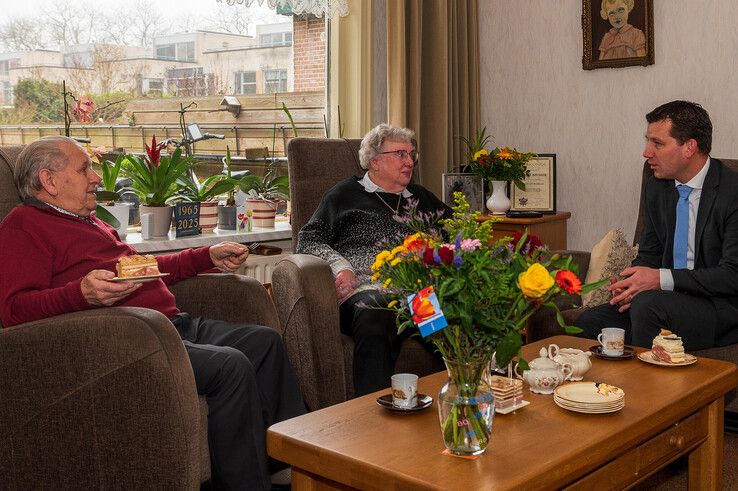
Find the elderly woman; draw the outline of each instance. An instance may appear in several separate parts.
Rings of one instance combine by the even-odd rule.
[[[361,167],[367,171],[362,178],[352,177],[338,183],[324,195],[318,209],[298,235],[297,252],[314,255],[328,262],[334,274],[339,305],[341,331],[355,339],[353,386],[357,397],[389,386],[402,340],[398,334],[393,312],[375,307],[386,307],[387,301],[376,285],[370,282],[370,266],[381,249],[378,244],[380,240],[411,233],[409,228],[393,217],[401,215],[409,200],[417,200],[417,211],[449,216],[450,209],[428,190],[419,185],[410,183],[419,156],[414,147],[414,134],[412,130],[381,124],[367,133],[361,143],[359,154]]]

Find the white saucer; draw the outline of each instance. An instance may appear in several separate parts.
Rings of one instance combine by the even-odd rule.
[[[162,277],[170,275],[168,273],[161,273],[157,275],[152,275],[133,277],[115,277],[107,281],[117,282],[121,282],[144,283],[154,281]]]
[[[528,401],[522,400],[518,402],[518,404],[501,409],[497,408],[495,408],[495,412],[498,413],[503,414],[507,414],[517,410],[530,404]]]

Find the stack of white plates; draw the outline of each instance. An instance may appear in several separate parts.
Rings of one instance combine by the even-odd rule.
[[[624,400],[625,394],[623,390],[617,387],[602,383],[588,382],[574,382],[557,387],[554,393],[554,401],[558,406],[571,411],[582,413],[593,414],[608,413],[618,411],[624,407]]]

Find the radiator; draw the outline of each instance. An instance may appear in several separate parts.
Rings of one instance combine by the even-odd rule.
[[[237,272],[244,275],[252,277],[264,284],[271,283],[271,279],[274,268],[279,261],[289,254],[281,253],[283,254],[269,256],[249,255],[246,261]]]

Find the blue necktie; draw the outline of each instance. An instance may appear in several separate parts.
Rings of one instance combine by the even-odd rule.
[[[689,196],[693,189],[686,185],[678,185],[677,190],[679,194],[679,198],[676,208],[676,223],[673,248],[673,265],[674,269],[687,269],[687,256],[689,228]]]

